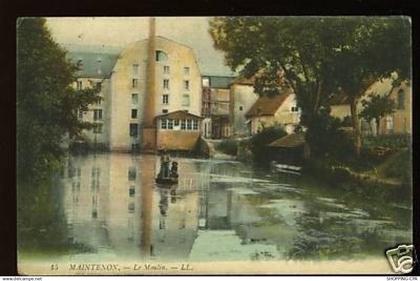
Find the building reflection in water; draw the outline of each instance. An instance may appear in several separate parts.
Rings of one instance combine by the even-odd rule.
[[[264,219],[260,209],[261,200],[254,202],[250,195],[240,191],[253,188],[253,182],[248,180],[236,181],[233,187],[231,180],[241,174],[241,166],[220,165],[211,161],[195,161],[191,159],[173,159],[179,162],[180,181],[177,186],[170,188],[156,186],[155,177],[160,164],[158,157],[151,155],[102,154],[94,156],[70,158],[68,165],[68,174],[64,181],[67,187],[65,193],[65,205],[67,221],[69,228],[69,239],[74,242],[84,244],[95,250],[97,255],[111,255],[120,259],[171,260],[185,260],[196,257],[199,250],[193,248],[195,242],[205,243],[208,235],[216,236],[224,231],[228,231],[229,235],[235,239],[236,247],[244,247],[248,244],[253,244],[252,253],[258,241],[288,247],[288,243],[296,233],[296,229],[291,223],[286,229],[282,223],[263,224]],[[242,259],[249,259],[249,250]],[[208,250],[219,248],[207,245]]]
[[[88,253],[103,261],[109,258],[121,260],[150,260],[154,261],[183,260],[197,261],[208,260],[252,260],[286,258],[299,251],[306,253],[312,249],[315,256],[320,233],[326,242],[335,239],[342,241],[358,241],[362,246],[364,237],[376,237],[366,232],[366,228],[371,227],[375,221],[370,221],[365,213],[349,208],[331,212],[331,202],[316,201],[311,194],[310,201],[299,192],[287,190],[293,189],[290,184],[258,180],[250,168],[244,168],[244,164],[179,158],[173,159],[179,163],[180,180],[176,188],[157,187],[154,179],[159,167],[159,158],[153,155],[134,155],[115,153],[73,157],[69,159],[63,180],[65,188],[63,201],[68,228],[68,238],[70,242],[82,244],[93,250]],[[347,218],[342,224],[334,215]],[[325,243],[324,247],[328,252],[333,245]],[[346,250],[357,249],[356,245]],[[389,239],[398,240],[388,234]],[[301,245],[300,241],[305,241],[305,246]]]
[[[179,159],[180,171],[182,177],[177,188],[160,188],[156,186],[154,180],[159,162],[158,158],[152,155],[145,155],[139,156],[124,154],[100,154],[93,157],[71,157],[68,162],[67,174],[63,180],[66,186],[64,197],[66,217],[69,231],[69,240],[86,245],[94,250],[99,255],[110,255],[130,259],[134,258],[157,259],[162,260],[183,258],[187,259],[196,235],[198,221],[198,180],[195,176],[198,172],[194,163],[185,162]]]

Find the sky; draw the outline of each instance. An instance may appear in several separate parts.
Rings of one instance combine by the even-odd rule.
[[[147,38],[148,34],[148,17],[49,17],[47,20],[47,26],[51,32],[54,39],[61,44],[92,45],[99,46],[103,45],[108,46],[123,47],[132,42]],[[212,39],[208,31],[209,24],[208,23],[209,18],[203,17],[156,17],[156,35],[160,35],[187,45],[193,48],[196,54],[202,74],[209,75],[233,75],[232,71],[224,63],[224,57],[223,52],[214,49]]]

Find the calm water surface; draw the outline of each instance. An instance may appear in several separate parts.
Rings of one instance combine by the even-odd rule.
[[[171,188],[157,186],[153,180],[158,171],[159,159],[152,155],[113,154],[106,154],[69,157],[62,175],[52,187],[20,191],[26,203],[19,207],[19,255],[21,259],[48,256],[63,261],[76,262],[116,260],[187,261],[227,261],[309,259],[356,259],[372,257],[383,257],[385,249],[399,243],[411,242],[411,207],[409,203],[399,203],[385,202],[381,195],[369,197],[355,192],[341,190],[339,185],[327,188],[306,178],[289,175],[276,175],[239,162],[180,158],[174,158],[179,164],[180,181],[178,185]]]

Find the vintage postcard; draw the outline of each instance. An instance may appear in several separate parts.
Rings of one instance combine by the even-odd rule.
[[[241,274],[402,274],[411,272],[418,261],[413,242],[412,169],[412,92],[411,19],[403,16],[366,17],[276,17],[23,17],[17,19],[17,225],[18,273],[25,275],[150,275]]]

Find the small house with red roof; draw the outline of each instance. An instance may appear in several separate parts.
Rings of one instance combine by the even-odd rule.
[[[249,132],[253,135],[259,132],[264,128],[279,125],[283,127],[286,131],[289,134],[293,133],[295,128],[300,122],[301,111],[297,105],[296,95],[290,89],[286,89],[278,95],[272,97],[266,96],[259,97],[245,115],[247,119]]]

